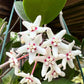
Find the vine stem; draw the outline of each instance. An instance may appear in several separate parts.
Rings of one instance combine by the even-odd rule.
[[[0,69],[4,68],[6,66],[11,62],[8,61],[0,65]],[[17,58],[18,61],[30,55],[28,54],[21,57],[18,56],[22,56],[21,55],[22,54],[20,54],[16,56],[20,58]]]
[[[37,61],[35,61],[35,63],[31,73],[32,76],[34,72],[37,64]]]
[[[17,58],[18,61],[30,55],[28,54],[26,55],[25,55],[19,58]]]
[[[32,76],[34,72],[37,64],[37,61],[35,61],[35,63],[31,73]],[[39,54],[38,55],[39,57]]]
[[[12,67],[10,68],[0,76],[0,79],[6,75],[10,70],[11,72]]]
[[[9,63],[9,61],[5,62],[4,64],[0,65],[0,69],[1,69],[8,65]]]

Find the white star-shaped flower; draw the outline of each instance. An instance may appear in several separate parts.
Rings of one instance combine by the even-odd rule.
[[[29,84],[41,84],[40,80],[35,77],[34,76],[29,74],[30,73],[27,74],[23,72],[19,72],[21,73],[17,73],[17,76],[25,77],[19,82],[22,84],[26,83]]]
[[[47,33],[49,39],[47,41],[43,42],[42,47],[51,46],[52,46],[52,51],[54,56],[57,57],[58,55],[58,48],[61,44],[62,43],[61,40],[62,42],[62,37],[65,35],[66,31],[67,30],[63,30],[58,33],[55,35],[53,33],[50,28],[49,30],[48,28]]]
[[[27,44],[17,49],[16,52],[20,54],[27,52],[29,53],[29,63],[32,64],[32,62],[33,62],[36,55],[36,54],[40,54],[45,55],[46,54],[46,50],[40,46],[40,44],[42,41],[42,34],[38,35],[37,35],[33,41],[31,39],[30,41],[26,43]],[[25,42],[26,42],[26,41],[25,40]]]
[[[18,62],[16,58],[17,54],[15,53],[13,49],[11,50],[9,51],[11,52],[6,52],[6,55],[10,57],[9,59],[10,67],[17,67],[18,66]]]
[[[49,79],[48,80],[48,82],[52,81],[53,78],[58,78],[59,76],[59,75],[63,77],[65,76],[65,74],[62,70],[61,73],[57,73],[56,70],[55,71],[52,67],[51,70],[48,72],[47,73],[44,79],[45,80]],[[59,64],[58,67],[61,68],[60,65],[62,64]]]
[[[81,51],[79,50],[72,50],[73,47],[75,43],[75,41],[74,41],[68,45],[63,43],[62,42],[62,46],[59,47],[59,53],[64,54],[66,56],[62,61],[63,68],[65,71],[66,67],[66,63],[69,63],[67,64],[71,67],[69,68],[74,68],[73,58],[74,60],[75,58],[75,56],[81,54]]]
[[[49,67],[54,69],[56,72],[60,74],[61,72],[61,71],[57,64],[56,65],[56,61],[64,58],[66,56],[64,56],[60,54],[56,59],[51,53],[51,49],[52,48],[48,47],[46,49],[46,55],[42,56],[39,56],[35,57],[35,60],[43,63],[42,71],[41,74],[43,78],[46,74]]]
[[[39,16],[41,15],[37,16],[36,21],[35,19],[34,23],[31,23],[27,21],[23,21],[23,25],[29,30],[23,32],[19,32],[18,34],[22,34],[20,35],[25,34],[26,34],[32,38],[34,38],[37,34],[45,32],[48,28],[49,27],[40,27],[41,20],[41,16]]]
[[[29,44],[29,42],[34,40],[35,39],[31,39],[28,35],[24,34],[22,34],[21,39],[21,43],[24,44]]]

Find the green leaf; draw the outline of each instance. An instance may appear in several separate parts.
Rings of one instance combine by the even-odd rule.
[[[3,35],[6,30],[7,22],[6,23],[5,19],[0,18],[0,36]]]
[[[46,24],[50,22],[56,18],[61,10],[62,10],[67,0],[23,0],[23,5],[25,12],[27,16],[30,20],[31,21],[33,22],[38,15],[42,15],[42,23],[40,24]]]
[[[83,38],[81,48],[82,54],[84,57],[84,40]]]
[[[18,77],[14,74],[13,74],[10,84],[19,84],[19,77]]]
[[[40,79],[41,81],[42,79],[41,74],[42,64],[43,63],[37,63],[34,73],[34,76]],[[26,61],[23,66],[22,68],[22,72],[23,71],[26,73],[31,73],[34,65],[34,62],[31,66],[28,62],[29,61]]]
[[[68,80],[64,78],[59,78],[61,79],[57,79],[50,82],[46,81],[42,82],[42,84],[75,84],[69,80]]]
[[[34,63],[30,65],[28,62],[29,61],[26,61],[23,66],[22,68],[22,72],[23,71],[26,73],[31,73],[32,69],[33,69]]]
[[[6,58],[6,52],[10,50],[12,46],[13,41],[14,40],[10,41],[5,45],[3,56],[1,60],[1,63],[5,63],[4,62]]]
[[[2,79],[3,84],[19,84],[19,79],[18,81],[19,77],[15,76],[14,71],[14,69],[13,69],[5,75]]]
[[[81,42],[75,37],[71,35],[66,34],[64,37],[67,41],[72,42],[74,39],[75,41],[75,45],[80,46],[81,44]]]
[[[80,73],[74,69],[71,69],[68,65],[68,63],[65,71],[64,71],[66,74],[65,78],[69,80],[70,80],[74,79],[72,78],[78,75]]]
[[[34,72],[34,76],[40,79],[40,80],[44,80],[43,79],[41,75],[41,72],[43,64],[38,62]]]
[[[21,46],[21,42],[18,41],[18,42],[13,43],[12,46],[13,48],[17,48]]]
[[[10,84],[12,77],[14,73],[14,69],[13,69],[5,75],[2,79],[3,84]]]
[[[15,10],[19,17],[23,20],[28,20],[29,22],[29,20],[26,15],[23,8],[23,2],[21,1],[16,1],[14,4]]]

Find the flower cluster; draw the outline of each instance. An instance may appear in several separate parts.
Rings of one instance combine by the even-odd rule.
[[[31,74],[27,73],[27,74],[23,72],[19,72],[19,66],[18,68],[19,63],[18,61],[19,59],[17,58],[17,54],[22,54],[27,53],[29,55],[29,59],[28,60],[29,64],[31,64],[35,61],[44,63],[43,64],[41,74],[43,78],[44,76],[44,80],[47,80],[47,78],[49,82],[52,81],[53,78],[58,78],[60,76],[64,77],[65,75],[66,74],[62,71],[66,69],[66,64],[69,63],[67,64],[71,67],[69,68],[74,68],[73,58],[74,60],[75,58],[75,56],[80,54],[81,53],[80,50],[72,50],[73,47],[75,43],[75,41],[71,42],[73,43],[67,44],[63,43],[62,39],[65,34],[66,34],[66,30],[62,30],[58,33],[57,34],[53,34],[52,30],[50,29],[52,28],[46,27],[40,27],[41,17],[39,14],[34,22],[35,23],[26,22],[28,21],[23,21],[23,25],[28,29],[25,31],[17,33],[21,35],[21,42],[23,45],[21,47],[17,48],[16,53],[12,50],[12,51],[5,53],[10,57],[9,59],[10,67],[14,67],[15,69],[15,74],[18,76],[20,76],[24,78],[19,82],[22,84],[26,83],[29,84],[41,84],[40,80],[33,76],[33,74]],[[45,39],[44,41],[42,36],[45,31],[48,37],[49,38]],[[59,65],[57,62],[58,60],[62,60],[62,61]],[[38,55],[40,56],[37,56]]]

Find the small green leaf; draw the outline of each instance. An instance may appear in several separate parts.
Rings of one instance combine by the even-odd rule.
[[[50,22],[56,18],[61,10],[62,10],[67,0],[23,0],[23,4],[24,10],[27,16],[30,20],[31,21],[33,22],[38,15],[41,15],[42,16],[42,20],[41,24],[46,24]]]
[[[59,78],[61,79],[52,80],[51,82],[45,81],[42,82],[42,84],[75,84],[69,80],[68,80],[64,78]]]
[[[29,22],[29,20],[26,15],[23,8],[23,2],[21,1],[16,1],[14,4],[15,10],[19,17],[23,20],[28,20]]]
[[[19,42],[20,40],[19,35],[15,32],[11,32],[10,35],[10,40],[13,40],[13,43]]]
[[[84,40],[83,38],[81,48],[82,54],[84,57]]]
[[[75,45],[80,46],[81,44],[81,42],[75,37],[71,35],[66,34],[64,37],[67,41],[72,42],[74,39],[75,41]]]

